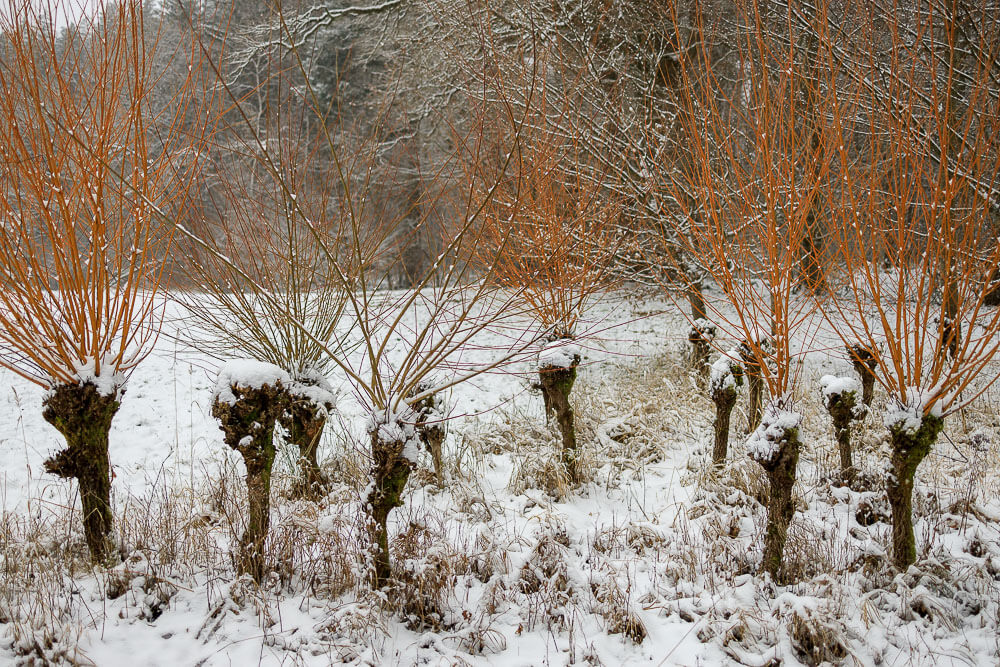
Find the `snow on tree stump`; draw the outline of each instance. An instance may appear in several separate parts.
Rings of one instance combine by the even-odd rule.
[[[392,510],[403,505],[402,494],[408,479],[417,462],[420,440],[415,428],[416,416],[409,408],[398,414],[392,414],[384,411],[376,412],[371,416],[367,429],[370,437],[372,460],[369,485],[364,495],[364,506],[369,513],[369,531],[371,554],[371,566],[370,577],[373,588],[378,589],[384,586],[392,576],[392,571],[389,551],[387,519]]]
[[[434,385],[432,381],[427,380],[419,383],[413,392],[414,397],[426,393],[424,398],[412,404],[411,409],[416,413],[416,422],[415,427],[417,435],[431,456],[436,482],[440,488],[444,483],[443,444],[446,434],[445,424],[447,408],[444,398],[438,393],[433,391]]]
[[[91,559],[96,563],[106,563],[111,560],[114,550],[111,538],[113,519],[110,497],[111,485],[109,451],[109,434],[112,421],[120,406],[121,388],[125,378],[117,377],[110,381],[104,378],[89,378],[79,383],[56,385],[43,398],[43,418],[57,429],[65,438],[68,447],[44,461],[44,470],[61,478],[77,478],[82,509],[84,533]]]
[[[915,473],[918,466],[929,453],[943,428],[943,419],[934,409],[926,410],[930,394],[911,387],[907,402],[895,399],[887,410],[884,422],[890,434],[891,455],[887,494],[891,509],[892,521],[893,560],[896,567],[902,571],[916,561],[916,548],[912,520],[912,496]]]
[[[877,359],[872,348],[862,343],[846,345],[847,355],[860,379],[862,386],[862,403],[866,408],[871,406],[874,394],[875,376],[875,371],[877,367]]]
[[[712,364],[711,369],[709,387],[711,398],[716,407],[716,415],[714,425],[714,442],[712,456],[712,463],[716,466],[722,465],[727,458],[731,415],[737,400],[739,388],[743,382],[743,369],[734,359],[737,353],[735,349],[726,355],[722,356]]]
[[[278,420],[287,433],[287,441],[298,448],[300,475],[291,490],[293,497],[317,500],[322,497],[329,487],[329,481],[322,472],[318,460],[318,448],[327,420],[335,408],[337,399],[336,395],[326,378],[317,373],[302,373],[297,376],[288,390],[290,401],[288,408]]]
[[[709,374],[709,357],[712,343],[715,339],[717,334],[717,327],[707,319],[701,318],[694,320],[688,334],[688,339],[690,346],[690,363],[696,372],[702,387]]]
[[[825,374],[820,380],[823,403],[830,414],[832,419],[840,457],[841,477],[845,484],[852,485],[856,472],[853,462],[850,427],[853,421],[861,418],[865,413],[865,406],[856,400],[861,386],[857,380],[851,377],[840,377]]]
[[[767,524],[761,569],[777,581],[781,567],[788,529],[794,514],[794,504],[792,495],[800,449],[799,428],[802,418],[799,413],[786,409],[784,400],[771,401],[764,411],[759,426],[747,440],[748,455],[765,469],[770,485],[768,504]]]
[[[582,357],[580,349],[568,339],[563,338],[551,342],[540,351],[537,365],[547,419],[554,416],[561,435],[561,457],[571,484],[579,483],[578,448],[576,439],[574,411],[569,401],[569,396],[577,376],[577,370]]]
[[[288,388],[293,384],[290,376],[283,370],[271,364],[248,360],[229,361],[220,372],[214,394],[212,414],[220,423],[225,443],[241,454],[245,464],[248,501],[247,525],[239,543],[239,552],[235,560],[237,574],[250,574],[259,584],[266,570],[265,545],[269,529],[271,473],[275,456],[274,425],[288,408],[290,402]]]

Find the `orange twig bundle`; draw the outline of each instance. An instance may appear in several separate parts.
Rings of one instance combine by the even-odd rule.
[[[617,231],[620,207],[606,183],[606,174],[596,173],[577,143],[547,127],[544,101],[530,119],[535,125],[522,130],[512,168],[514,173],[500,183],[483,226],[483,236],[476,253],[481,263],[492,268],[490,278],[506,288],[520,290],[527,309],[551,339],[575,337],[579,320],[588,303],[597,293],[614,285],[615,279],[609,270],[611,260],[619,243]]]
[[[0,365],[41,386],[75,383],[82,377],[102,377],[127,372],[143,358],[159,327],[156,295],[171,234],[163,223],[165,207],[185,198],[186,186],[171,158],[182,142],[175,120],[186,114],[189,98],[180,90],[170,104],[172,117],[156,118],[148,96],[155,82],[149,54],[156,49],[156,36],[145,33],[140,2],[133,0],[101,9],[88,23],[59,32],[30,0],[19,0],[0,16],[0,249]],[[60,13],[66,8],[59,2],[49,5],[49,12]]]

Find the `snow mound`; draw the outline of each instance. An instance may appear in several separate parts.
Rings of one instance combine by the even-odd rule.
[[[798,428],[802,421],[802,414],[785,408],[784,401],[778,401],[770,402],[765,408],[760,425],[749,437],[746,444],[749,455],[756,461],[771,461],[778,453],[785,434],[788,430]]]
[[[551,342],[544,346],[538,354],[538,370],[557,368],[568,369],[577,365],[582,357],[581,348],[570,340],[563,338]]]
[[[213,395],[214,400],[231,405],[235,404],[236,398],[232,390],[234,386],[243,389],[259,389],[265,386],[274,386],[280,383],[286,387],[290,387],[294,384],[289,374],[279,367],[269,363],[248,359],[238,359],[227,361],[219,372]]]
[[[860,383],[856,378],[848,376],[841,377],[830,375],[825,375],[820,378],[821,391],[824,405],[829,408],[831,400],[836,396],[841,396],[847,393],[854,393],[856,396],[860,390]]]
[[[304,399],[316,405],[320,410],[327,412],[335,407],[339,398],[339,394],[332,386],[327,378],[317,370],[307,370],[295,374],[294,379],[287,386],[289,393],[293,396]]]
[[[95,359],[90,359],[85,362],[77,364],[74,370],[73,375],[80,385],[93,384],[101,396],[113,396],[120,397],[121,391],[126,381],[126,376],[120,372],[108,372],[116,366],[109,357],[100,362],[101,373],[95,371],[98,365]]]
[[[918,387],[907,387],[905,391],[907,398],[903,399],[899,396],[894,396],[887,406],[883,421],[887,429],[911,434],[916,432],[922,424],[925,416],[932,416],[940,418],[942,415],[940,406],[942,402],[938,391],[934,389],[922,389]]]

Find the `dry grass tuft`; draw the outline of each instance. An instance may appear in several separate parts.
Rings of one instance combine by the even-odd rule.
[[[452,613],[455,584],[458,576],[470,573],[473,567],[466,551],[458,548],[447,541],[442,524],[425,518],[411,523],[393,539],[393,551],[397,558],[393,576],[389,584],[387,600],[389,609],[399,614],[408,628],[414,631],[432,630],[437,631],[453,627],[457,622]]]
[[[804,664],[813,667],[825,664],[833,665],[842,663],[848,655],[842,624],[837,619],[808,608],[795,611],[788,625],[788,631],[794,653],[797,659]]]

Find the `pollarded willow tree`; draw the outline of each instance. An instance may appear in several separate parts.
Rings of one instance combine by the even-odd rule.
[[[50,17],[70,9],[70,2],[49,2],[44,12],[27,0],[19,0],[0,13],[0,252],[0,364],[48,391],[43,401],[43,416],[66,438],[67,448],[45,461],[47,472],[78,480],[85,536],[92,559],[105,562],[112,554],[108,435],[128,375],[149,351],[159,329],[158,291],[171,234],[162,223],[165,212],[186,198],[193,168],[205,129],[179,134],[176,118],[187,110],[197,66],[175,92],[168,115],[154,115],[148,96],[157,76],[149,62],[157,47],[157,34],[146,26],[140,2],[132,0],[98,9],[86,22],[59,32]],[[184,170],[176,169],[175,154],[185,146]]]
[[[849,75],[864,86],[859,123],[841,123],[835,152],[844,186],[829,193],[844,274],[839,282],[849,296],[830,299],[825,310],[846,344],[864,346],[876,380],[890,395],[884,420],[892,444],[887,489],[892,511],[893,559],[898,568],[906,568],[918,558],[912,520],[912,495],[916,470],[941,434],[945,418],[977,398],[998,376],[991,364],[1000,344],[1000,312],[987,306],[989,273],[1000,259],[996,238],[1000,196],[1000,96],[997,86],[1000,32],[988,9],[947,1],[918,7],[884,9],[878,22],[860,11],[855,17],[857,41],[851,46]],[[963,48],[963,41],[973,29],[980,32],[974,48]],[[859,124],[868,138],[859,151],[853,133]]]
[[[799,428],[801,417],[792,401],[799,365],[807,346],[816,302],[808,290],[799,290],[802,273],[813,270],[812,259],[801,251],[813,230],[815,208],[828,179],[832,157],[824,148],[831,138],[826,114],[814,114],[813,109],[822,108],[835,115],[839,102],[812,74],[820,69],[800,54],[801,42],[791,21],[786,26],[787,34],[777,39],[755,3],[740,4],[739,25],[744,26],[734,45],[741,65],[737,86],[732,87],[715,72],[710,46],[692,51],[695,61],[681,60],[680,69],[686,99],[678,119],[689,154],[679,165],[663,165],[672,172],[673,195],[663,224],[674,225],[678,215],[689,232],[682,236],[685,253],[698,261],[721,292],[721,298],[706,300],[706,308],[724,338],[740,342],[737,362],[750,383],[758,383],[768,394],[758,426],[752,419],[748,448],[750,456],[763,467],[770,484],[767,525],[761,570],[780,577],[785,540],[794,511],[792,496],[800,447]],[[810,58],[830,58],[820,49],[810,49]],[[711,36],[704,30],[699,38],[707,42]]]
[[[340,251],[332,258],[322,251],[315,238],[320,235],[332,254],[346,239],[341,188],[315,127],[323,119],[307,108],[294,104],[289,86],[269,81],[264,91],[285,88],[285,95],[262,94],[260,98],[244,98],[230,110],[229,119],[220,127],[218,146],[211,162],[205,162],[200,242],[183,265],[188,275],[200,290],[178,294],[192,318],[194,337],[188,342],[220,359],[245,358],[278,366],[289,378],[282,384],[288,408],[277,416],[290,443],[299,450],[299,478],[292,490],[296,496],[317,498],[327,486],[316,455],[324,427],[337,401],[327,375],[333,366],[329,351],[340,351],[352,327],[342,316],[350,294],[344,287],[355,271]],[[285,73],[275,65],[272,77],[285,82]]]
[[[475,249],[478,262],[489,269],[488,278],[504,289],[518,295],[523,311],[530,316],[546,344],[539,354],[537,367],[547,420],[554,417],[562,440],[561,459],[571,485],[580,482],[574,412],[569,400],[583,352],[574,341],[590,332],[580,326],[593,302],[618,282],[610,263],[621,243],[617,227],[620,210],[608,175],[600,176],[572,137],[566,137],[550,120],[573,111],[550,107],[543,87],[536,96],[522,95],[529,110],[524,127],[507,127],[507,142],[519,131],[516,149],[508,174],[502,177],[483,222],[483,239]],[[543,80],[548,77],[542,65],[536,79]]]
[[[291,108],[284,100],[271,100],[265,107],[265,128],[260,132],[240,113],[223,127],[227,141],[203,171],[209,177],[207,216],[198,226],[205,232],[184,265],[197,290],[178,293],[194,325],[185,330],[186,342],[228,363],[222,369],[212,412],[220,421],[226,443],[241,455],[246,466],[248,502],[247,523],[236,562],[238,570],[260,580],[266,572],[265,543],[268,535],[272,470],[279,441],[274,436],[277,423],[284,439],[298,450],[298,475],[290,491],[297,497],[320,499],[329,487],[317,454],[327,420],[338,402],[330,382],[331,354],[344,355],[344,342],[351,328],[342,316],[350,294],[343,284],[353,270],[322,253],[315,237],[320,236],[332,253],[342,241],[342,211],[338,183],[327,167],[321,146],[309,132],[311,113]]]

